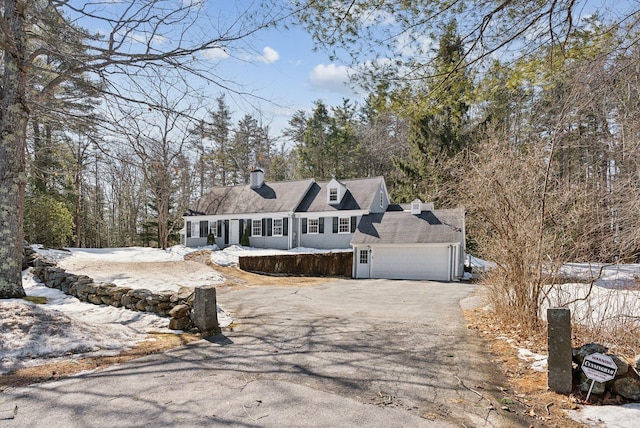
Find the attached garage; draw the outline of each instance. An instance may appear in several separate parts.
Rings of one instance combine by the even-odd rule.
[[[415,246],[411,247],[387,247],[381,246],[372,248],[371,259],[371,277],[376,278],[401,279],[426,279],[447,281],[451,279],[449,275],[448,248],[446,247]]]
[[[354,251],[353,278],[375,278],[450,281],[462,277],[464,257],[464,212],[460,210],[441,210],[439,211],[422,211],[418,214],[412,214],[408,211],[394,212],[364,216],[352,241]]]

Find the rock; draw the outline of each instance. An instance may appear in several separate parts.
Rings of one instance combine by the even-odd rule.
[[[169,310],[169,315],[171,318],[178,319],[185,317],[189,313],[191,308],[187,305],[183,304],[175,306],[173,309]]]
[[[182,287],[182,285],[179,289],[177,294],[178,300],[188,302],[189,304],[189,301],[193,302],[194,294],[194,288],[192,287]]]
[[[584,345],[574,352],[573,356],[575,361],[580,365],[581,365],[585,357],[594,353],[598,353],[607,354],[608,348],[596,343],[590,343]]]
[[[609,354],[609,355],[612,359],[618,368],[616,375],[616,378],[620,377],[625,376],[629,370],[629,364],[625,361],[618,357],[619,356]]]
[[[145,311],[146,307],[146,301],[144,300],[139,300],[136,304],[136,309],[140,311]]]
[[[636,401],[640,400],[640,381],[629,377],[624,377],[615,380],[613,384],[613,391],[623,397],[632,400]]]
[[[191,321],[189,317],[184,317],[180,318],[171,318],[169,324],[168,328],[174,330],[184,330],[189,328],[191,324]]]
[[[99,305],[103,304],[102,300],[99,295],[93,294],[89,294],[87,298],[88,301],[94,304]]]
[[[581,392],[588,392],[591,386],[592,380],[587,378],[584,373],[580,373],[580,378],[579,385]],[[605,392],[605,383],[595,382],[592,390],[592,394],[601,394]]]
[[[635,366],[636,370],[640,370],[640,354],[639,354],[635,356]]]

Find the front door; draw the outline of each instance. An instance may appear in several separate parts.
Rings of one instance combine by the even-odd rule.
[[[238,219],[232,220],[234,219],[230,220],[229,235],[229,244],[232,245],[239,245],[240,241],[240,224]]]

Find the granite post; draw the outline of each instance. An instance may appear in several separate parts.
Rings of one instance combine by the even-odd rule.
[[[196,287],[195,290],[192,316],[194,325],[198,328],[203,335],[216,335],[221,333],[217,317],[216,287],[212,286],[204,286],[202,287]]]
[[[569,309],[565,308],[550,308],[547,310],[548,332],[548,388],[556,393],[567,394],[572,393],[572,358],[571,335],[571,314]]]

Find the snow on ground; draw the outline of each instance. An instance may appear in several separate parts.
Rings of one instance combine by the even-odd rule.
[[[92,356],[114,355],[148,338],[147,334],[153,332],[176,332],[168,329],[168,319],[154,314],[82,302],[55,289],[51,289],[35,281],[30,269],[23,272],[23,285],[28,296],[39,296],[47,298],[47,303],[39,305],[20,299],[0,300],[0,374],[11,370],[43,364],[56,360]],[[82,273],[82,268],[91,268],[92,278],[98,282],[111,282],[124,287],[149,289],[153,291],[176,290],[181,286],[192,287],[225,281],[223,276],[208,267],[196,262],[185,262],[183,257],[191,252],[203,249],[213,250],[212,261],[223,266],[237,265],[239,255],[269,255],[276,254],[328,252],[324,250],[300,248],[291,251],[267,250],[235,246],[220,251],[215,247],[190,248],[179,245],[165,250],[143,247],[115,248],[98,249],[74,248],[67,250],[44,249],[37,246],[33,247],[37,252],[72,273]],[[221,326],[227,326],[233,322],[232,317],[219,307],[218,318]]]
[[[639,426],[640,410],[640,403],[633,403],[616,406],[584,406],[579,410],[572,410],[568,412],[570,418],[589,427],[608,428],[636,428]]]
[[[21,299],[0,300],[0,373],[20,368],[43,364],[62,357],[68,357],[114,355],[146,339],[149,332],[168,332],[168,319],[151,314],[103,305],[99,306],[82,302],[55,289],[51,289],[35,281],[30,270],[23,271],[23,286],[28,296],[41,296],[47,298],[47,304],[37,305]]]
[[[39,305],[20,299],[0,300],[0,374],[15,369],[44,364],[55,360],[93,356],[114,355],[148,338],[147,334],[154,332],[176,332],[168,329],[169,319],[154,314],[82,302],[55,289],[49,288],[35,281],[29,268],[23,272],[23,286],[27,295],[45,297],[48,303]],[[108,264],[130,263],[129,268],[146,264],[153,266],[160,262],[177,263],[184,260],[184,255],[194,250],[181,246],[165,250],[137,247],[133,248],[50,250],[33,247],[42,255],[61,264],[67,264],[74,260]],[[134,288],[148,288],[149,282],[123,275],[118,285]],[[233,320],[222,308],[218,308],[218,316],[221,327],[229,325]],[[206,266],[206,271],[214,273],[216,279],[222,277]],[[184,285],[194,287],[193,281]]]

